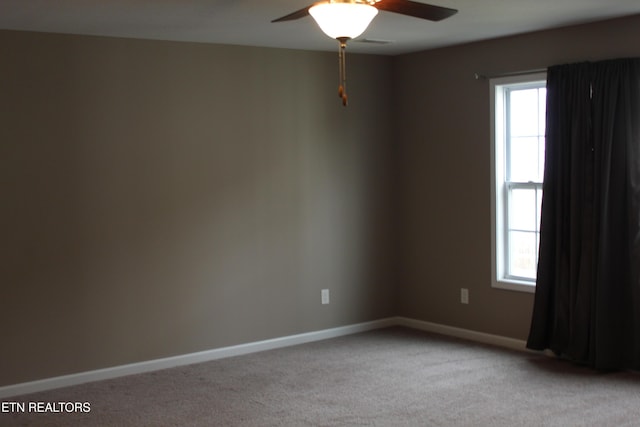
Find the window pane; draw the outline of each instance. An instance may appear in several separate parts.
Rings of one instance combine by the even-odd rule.
[[[509,275],[514,276],[533,279],[536,277],[537,263],[537,233],[533,232],[529,232],[509,231]]]
[[[541,182],[540,173],[541,168],[539,158],[540,153],[539,138],[537,137],[519,137],[511,139],[511,145],[509,151],[509,159],[510,163],[508,180],[515,182]]]
[[[524,136],[535,136],[539,135],[539,124],[538,120],[539,112],[539,96],[538,89],[527,89],[523,90],[512,90],[510,93],[510,106],[509,115],[510,121],[509,125],[511,137]]]
[[[537,173],[538,177],[534,182],[543,182],[544,178],[545,151],[545,137],[543,133],[538,139],[538,169]]]
[[[546,133],[546,87],[538,89],[538,106],[539,110],[538,115],[538,134],[544,137]]]
[[[543,191],[539,188],[536,192],[536,211],[537,215],[536,224],[536,231],[540,231],[541,210],[542,204]]]
[[[538,229],[537,220],[537,204],[536,189],[513,189],[509,191],[509,229],[513,230],[530,231],[535,231]]]

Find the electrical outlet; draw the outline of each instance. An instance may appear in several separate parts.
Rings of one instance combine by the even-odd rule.
[[[468,289],[464,288],[461,288],[460,295],[460,302],[463,304],[469,304],[469,293]]]
[[[330,298],[329,289],[322,289],[321,292],[321,300],[322,304],[329,304],[330,302]]]

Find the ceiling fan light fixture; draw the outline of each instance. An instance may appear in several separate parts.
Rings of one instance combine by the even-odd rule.
[[[357,37],[363,33],[373,19],[378,14],[378,9],[368,4],[349,2],[327,2],[314,5],[308,11],[324,33],[328,36],[335,39],[346,38],[352,39]]]

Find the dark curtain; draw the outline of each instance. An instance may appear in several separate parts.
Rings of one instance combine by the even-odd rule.
[[[601,370],[640,369],[640,58],[554,66],[549,68],[547,79],[547,118],[545,168],[538,270],[533,316],[527,347],[538,350],[551,349],[554,353]]]

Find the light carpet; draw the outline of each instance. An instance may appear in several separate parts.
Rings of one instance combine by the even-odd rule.
[[[22,396],[3,400],[18,402],[90,402],[89,413],[0,413],[0,425],[6,426],[516,426],[640,426],[640,375],[630,372],[601,373],[541,354],[513,351],[400,327],[393,327],[285,348]]]

